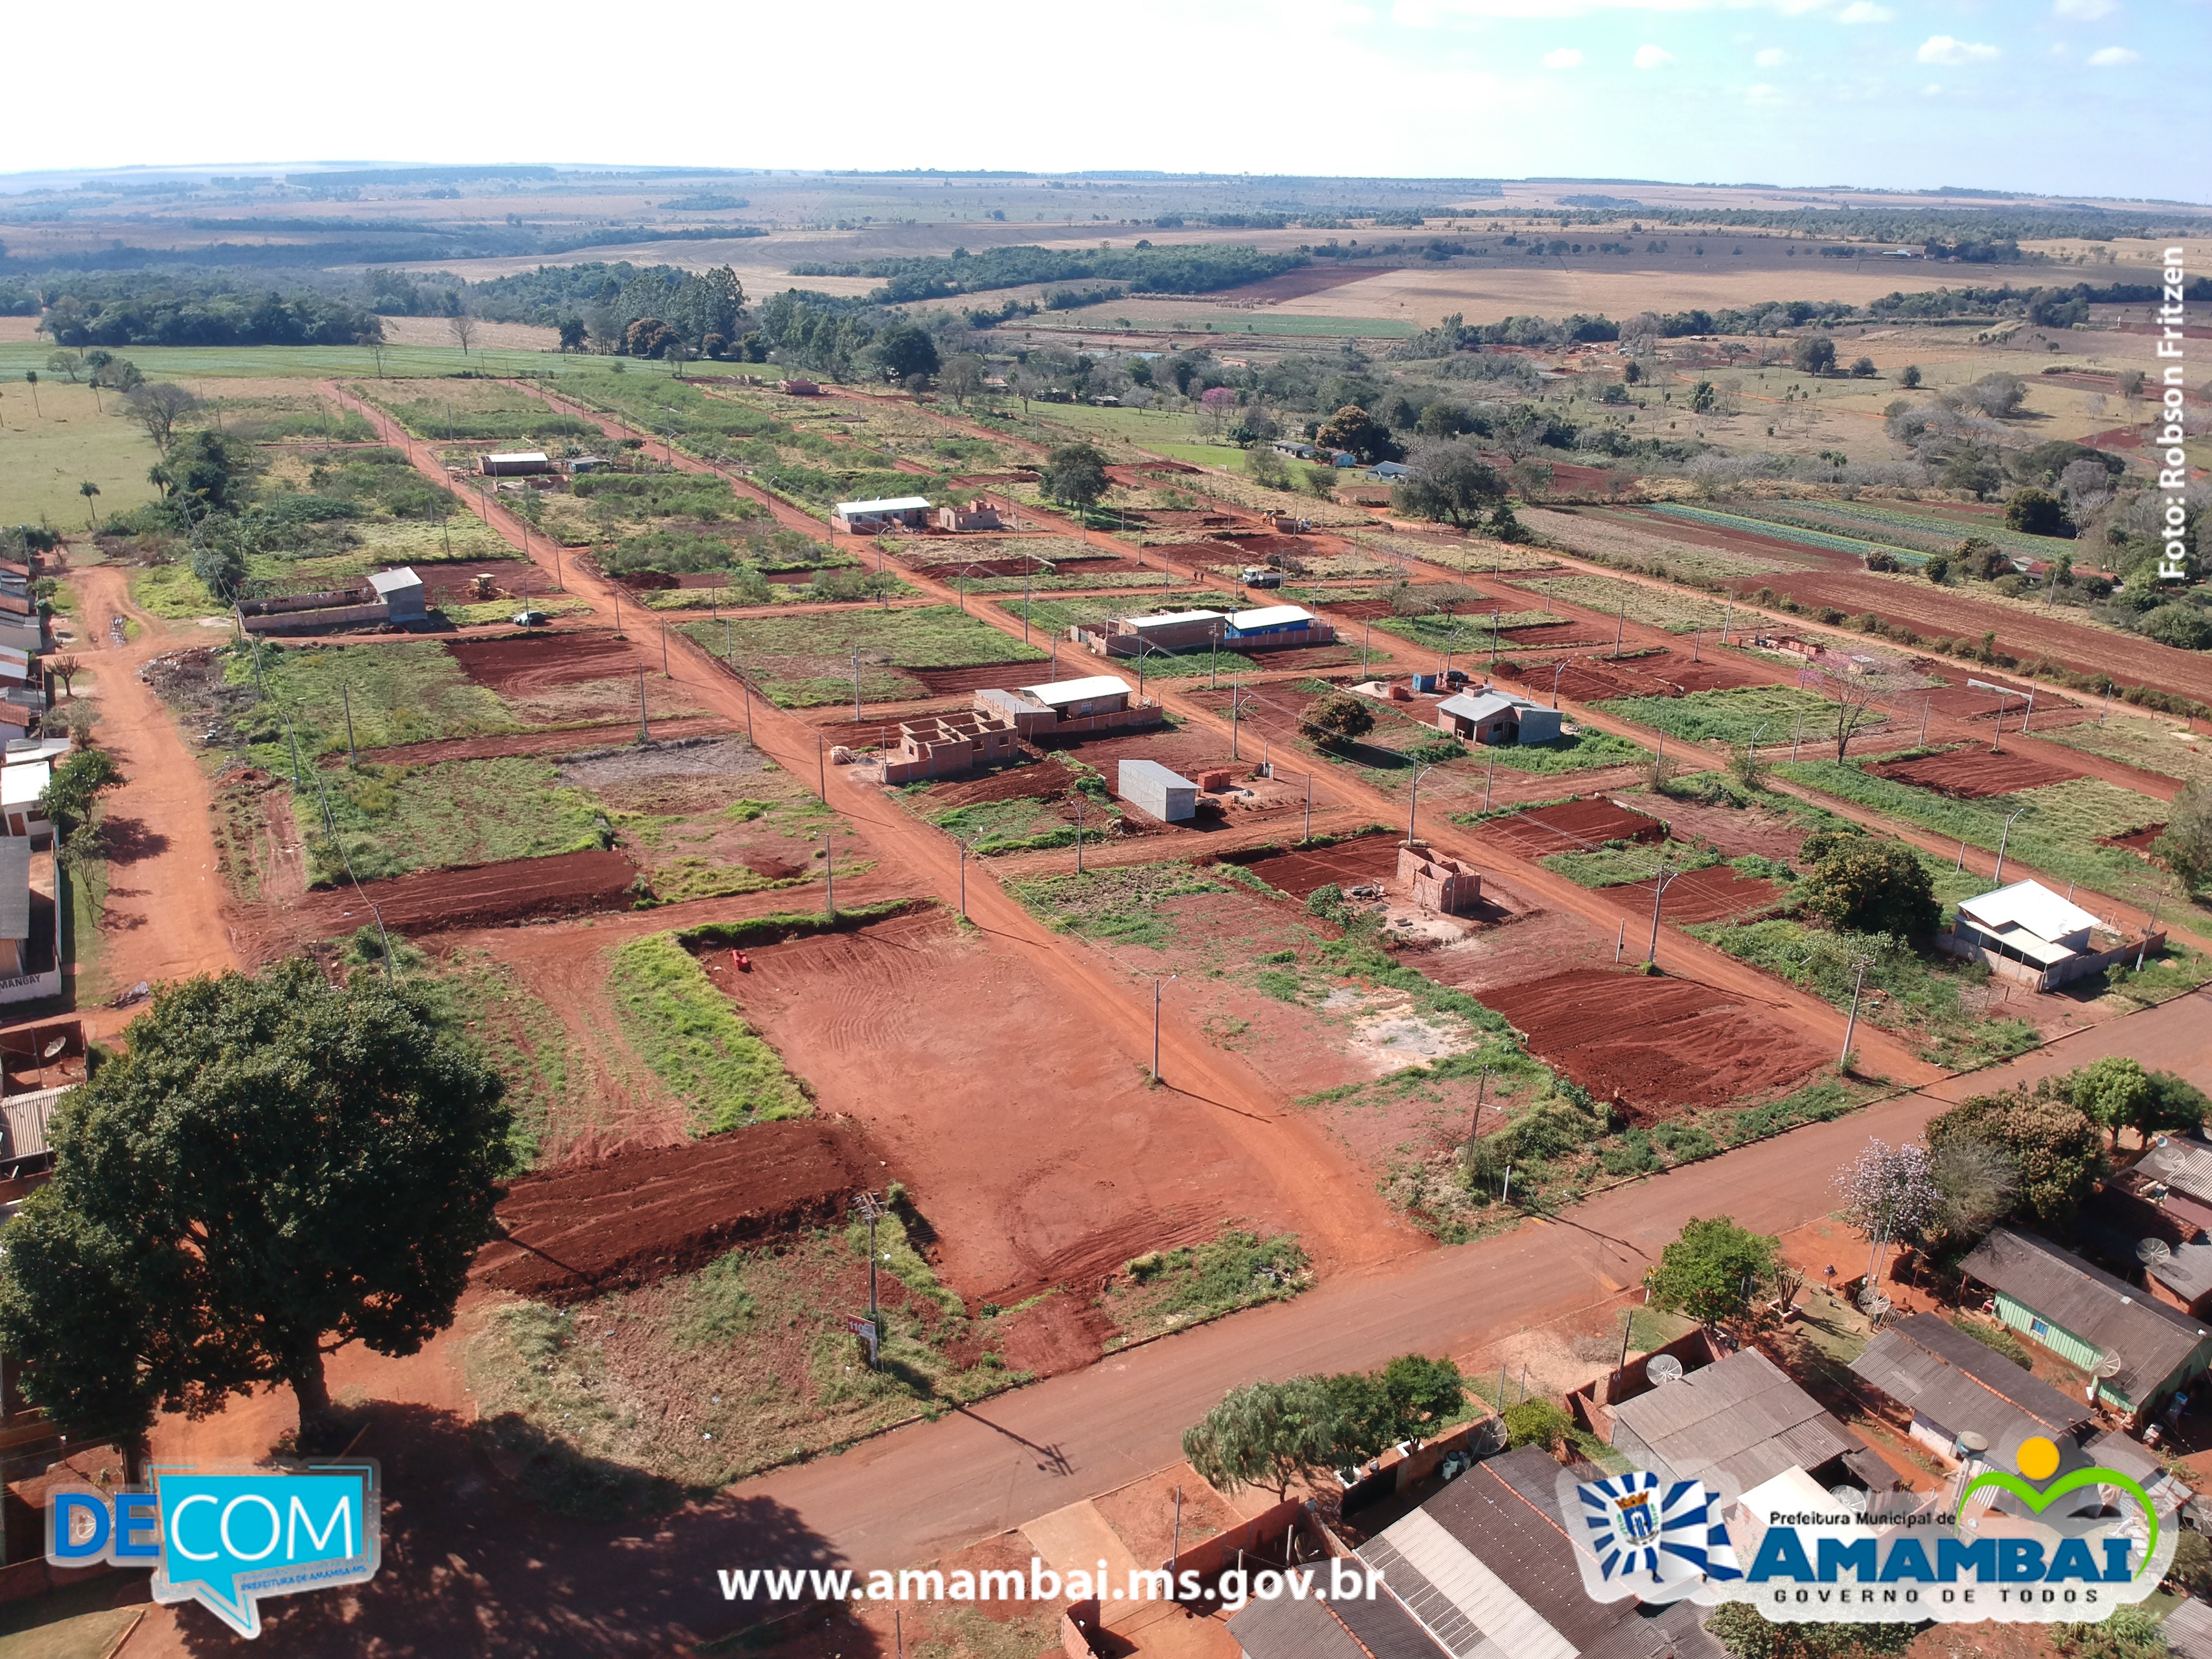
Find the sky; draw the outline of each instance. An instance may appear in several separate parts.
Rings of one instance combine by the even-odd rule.
[[[1552,176],[1929,188],[1948,185],[2061,194],[2212,200],[2212,106],[2201,80],[2212,58],[2212,0],[1118,0],[1105,7],[1039,6],[1031,0],[836,0],[805,5],[664,0],[638,15],[553,3],[493,9],[392,0],[369,10],[228,0],[206,9],[127,0],[106,9],[81,75],[18,76],[0,145],[0,170],[307,161],[529,161],[820,168],[1159,169],[1434,177]]]

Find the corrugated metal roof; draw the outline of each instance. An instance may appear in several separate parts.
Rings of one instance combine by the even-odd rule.
[[[29,879],[31,850],[28,837],[0,837],[0,939],[27,940],[30,935],[30,899]]]
[[[1258,629],[1283,627],[1313,622],[1313,613],[1301,606],[1291,604],[1243,611],[1234,613],[1230,619],[1233,627],[1239,630],[1248,631]]]
[[[1149,614],[1125,618],[1124,622],[1128,628],[1138,630],[1206,621],[1224,620],[1223,613],[1209,610],[1192,610],[1183,611]]]
[[[74,1086],[66,1085],[0,1099],[0,1162],[9,1163],[44,1156],[52,1152],[47,1127],[53,1106]]]
[[[423,585],[421,577],[409,567],[404,566],[369,574],[368,580],[376,593],[386,596],[409,588],[419,588]]]
[[[2066,1395],[1941,1318],[1931,1315],[1915,1315],[1883,1331],[1850,1366],[1852,1372],[1954,1436],[1970,1431],[1984,1435],[1993,1449],[2002,1449],[2038,1433],[2055,1437],[2070,1434],[2093,1415],[2085,1402]]]
[[[1127,684],[1113,676],[1099,675],[1019,688],[1024,695],[1051,707],[1120,694],[1126,695],[1131,690]]]
[[[1391,1594],[1382,1592],[1371,1598],[1363,1595],[1332,1600],[1328,1606],[1375,1659],[1437,1659],[1440,1647]]]
[[[1245,1653],[1255,1659],[1369,1659],[1367,1655],[1329,1605],[1284,1596],[1273,1600],[1255,1600],[1228,1621],[1227,1627]]]
[[[1957,909],[1994,932],[2018,927],[2046,941],[2053,941],[2100,925],[2099,918],[2030,878],[1959,902]]]
[[[1968,1277],[2004,1293],[2049,1322],[2121,1359],[2121,1368],[2111,1380],[2112,1387],[2131,1401],[2142,1401],[2183,1364],[2204,1335],[2205,1328],[2188,1316],[2166,1309],[2116,1278],[2035,1237],[2002,1228],[1994,1231],[1962,1264]]]
[[[2177,1659],[2212,1659],[2212,1610],[2203,1601],[2193,1598],[2181,1601],[2164,1620],[2160,1628],[2167,1646]]]
[[[2171,1139],[2165,1146],[2154,1148],[2133,1167],[2133,1173],[2147,1174],[2203,1200],[2212,1202],[2212,1151]]]
[[[1748,1348],[1614,1407],[1615,1415],[1681,1479],[1705,1479],[1722,1473],[1734,1479],[1743,1491],[1794,1465],[1809,1469],[1863,1445],[1760,1352]]]
[[[2146,1261],[2137,1253],[2147,1235],[2129,1223],[2138,1218],[2126,1214],[2109,1192],[2100,1194],[2075,1217],[2074,1230],[2081,1242],[2103,1259],[2125,1269],[2138,1266],[2151,1278],[2191,1304],[2212,1291],[2212,1243],[2174,1243],[2169,1237],[2158,1240],[2168,1247],[2165,1254]]]
[[[849,518],[853,516],[927,509],[930,504],[926,497],[917,495],[836,503],[835,512],[836,516]]]
[[[1486,1523],[1471,1525],[1465,1518],[1450,1529],[1424,1508],[1406,1516],[1360,1552],[1385,1572],[1385,1581],[1433,1637],[1459,1659],[1484,1650],[1523,1659],[1577,1659],[1579,1646],[1547,1620],[1522,1594],[1546,1576],[1538,1543],[1528,1527],[1498,1515],[1476,1471],[1449,1485],[1438,1498],[1466,1492]],[[1562,1553],[1571,1547],[1561,1534],[1556,1546]]]

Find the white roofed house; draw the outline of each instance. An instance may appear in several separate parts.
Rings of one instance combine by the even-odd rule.
[[[836,504],[831,520],[832,528],[850,533],[872,534],[894,526],[921,528],[926,526],[932,506],[925,496],[911,496],[840,502]]]
[[[550,457],[542,451],[486,453],[479,458],[479,473],[488,477],[518,476],[547,473],[553,470]]]
[[[404,566],[371,574],[366,580],[375,598],[385,603],[389,620],[395,623],[421,621],[427,618],[425,586],[421,578],[410,567]]]
[[[1562,720],[1559,712],[1528,698],[1486,688],[1478,693],[1462,693],[1444,699],[1437,705],[1438,728],[1452,736],[1485,744],[1524,745],[1553,741],[1562,735]]]
[[[1954,927],[1937,935],[1936,943],[1954,955],[1979,957],[2002,975],[2044,990],[2085,977],[2124,959],[2147,942],[2126,939],[2108,929],[2099,917],[2030,878],[1960,902]],[[2148,942],[2154,950],[2163,938]]]
[[[52,779],[52,766],[46,759],[36,759],[0,768],[0,836],[43,842],[50,838],[52,831],[42,800]]]

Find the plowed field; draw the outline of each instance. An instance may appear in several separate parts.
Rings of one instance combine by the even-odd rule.
[[[1599,1098],[1616,1101],[1631,1117],[1649,1121],[1684,1108],[1714,1106],[1741,1097],[1780,1093],[1830,1059],[1799,1039],[1763,1007],[1749,1006],[1696,981],[1589,968],[1486,992],[1483,1000],[1526,1035],[1533,1049]]]
[[[639,665],[627,643],[601,633],[547,633],[524,637],[453,641],[447,647],[471,679],[503,696],[526,695],[568,685],[605,679],[632,671]]]
[[[1255,860],[1239,856],[1232,860],[1277,889],[1302,900],[1323,885],[1333,883],[1344,887],[1388,880],[1395,876],[1401,841],[1393,835],[1367,835],[1328,848],[1270,854]]]
[[[1875,775],[1958,799],[1972,799],[2018,793],[2083,775],[2075,770],[2014,753],[1996,752],[1978,747],[1909,760],[1884,763],[1865,769]]]
[[[1481,828],[1524,857],[1539,858],[1557,853],[1589,849],[1611,840],[1655,842],[1665,839],[1666,827],[1661,821],[1601,799],[1565,802],[1486,821]]]
[[[1744,877],[1725,866],[1716,866],[1680,875],[1667,884],[1661,907],[1662,921],[1680,924],[1727,920],[1772,908],[1783,896],[1781,887],[1769,881]],[[1653,908],[1654,880],[1611,885],[1601,890],[1604,897],[1637,916],[1649,917]]]
[[[814,1119],[763,1124],[683,1146],[618,1153],[606,1159],[516,1179],[496,1212],[507,1237],[485,1246],[472,1268],[478,1282],[533,1299],[561,1303],[643,1285],[699,1267],[737,1244],[835,1221],[860,1191],[884,1186],[890,1177],[849,1127]]]
[[[483,927],[629,908],[635,866],[618,852],[593,850],[549,857],[421,872],[350,887],[311,891],[272,921],[276,929],[294,939],[325,937],[371,923],[373,897],[386,929],[416,933],[465,927]]]

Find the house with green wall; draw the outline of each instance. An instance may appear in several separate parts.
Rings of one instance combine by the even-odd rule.
[[[2031,1340],[2094,1376],[2095,1400],[2139,1424],[2212,1366],[2212,1328],[2041,1237],[2000,1227],[1962,1265],[1967,1278],[1990,1290],[1997,1316]]]

